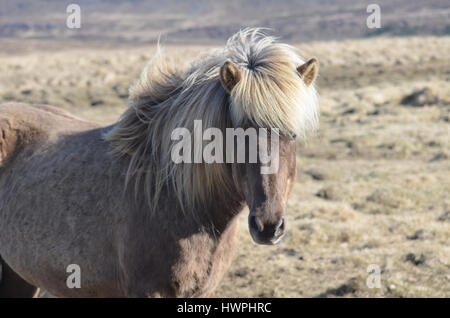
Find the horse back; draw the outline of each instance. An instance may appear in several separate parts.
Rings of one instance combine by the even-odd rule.
[[[0,168],[5,166],[11,158],[20,151],[29,145],[46,138],[54,134],[72,131],[82,129],[88,129],[96,126],[77,118],[65,111],[52,106],[20,103],[7,103],[0,105]]]

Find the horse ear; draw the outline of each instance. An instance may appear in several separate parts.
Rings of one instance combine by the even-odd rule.
[[[228,93],[232,92],[231,91],[240,80],[241,78],[241,72],[239,69],[234,63],[229,60],[227,60],[223,65],[220,70],[220,79],[223,86]]]
[[[317,59],[313,58],[298,67],[297,66],[297,70],[301,76],[305,84],[308,86],[314,81],[318,73],[318,63]]]

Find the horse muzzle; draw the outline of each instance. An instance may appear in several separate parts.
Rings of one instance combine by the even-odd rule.
[[[259,217],[251,214],[249,216],[249,230],[251,235],[254,242],[258,244],[269,245],[274,245],[279,243],[282,239],[284,235],[285,231],[285,220],[283,216],[277,223],[268,223],[264,224]]]

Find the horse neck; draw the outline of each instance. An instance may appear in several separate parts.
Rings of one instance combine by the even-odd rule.
[[[222,166],[217,170],[217,166],[214,164],[203,163],[205,176],[209,179],[216,179],[226,180],[221,186],[214,185],[210,194],[206,196],[206,200],[198,204],[193,208],[195,215],[199,215],[205,222],[208,222],[214,226],[214,228],[220,232],[224,231],[233,219],[242,211],[245,206],[245,198],[240,185],[237,182],[235,174],[237,170],[233,164],[221,163]],[[229,111],[229,105],[222,107],[223,111],[219,115],[211,126],[220,129],[225,137],[226,135],[226,128],[234,128]],[[227,149],[223,149],[224,155]]]
[[[211,196],[211,200],[207,203],[206,207],[203,211],[203,213],[206,213],[205,218],[209,220],[210,222],[219,233],[222,233],[230,224],[237,215],[244,209],[245,205],[244,197],[236,188],[234,191],[225,193],[226,192],[217,193]]]

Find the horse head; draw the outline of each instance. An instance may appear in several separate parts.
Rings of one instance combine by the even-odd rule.
[[[296,135],[278,127],[271,127],[271,133],[261,135],[256,139],[257,145],[251,149],[251,144],[244,148],[248,158],[252,149],[259,149],[256,163],[237,163],[234,167],[233,174],[249,208],[248,224],[250,233],[254,241],[259,244],[276,244],[281,241],[286,229],[286,220],[285,215],[288,196],[296,179]],[[220,77],[222,85],[231,96],[235,107],[242,107],[233,97],[238,99],[237,94],[233,94],[235,89],[243,79],[248,78],[248,74],[243,76],[242,72],[238,66],[228,59],[220,69]],[[295,71],[303,81],[305,88],[309,87],[316,77],[318,68],[316,59],[312,59],[297,67]],[[248,119],[244,121],[238,121],[238,126],[252,127],[258,129],[258,124]],[[261,149],[265,148],[271,145],[266,153],[270,158],[270,163],[262,157]],[[253,142],[249,138],[249,143]],[[268,169],[268,165],[273,169]]]

